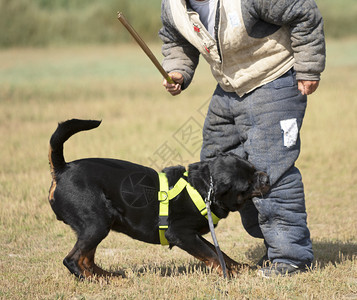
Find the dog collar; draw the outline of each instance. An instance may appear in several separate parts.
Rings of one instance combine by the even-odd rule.
[[[165,233],[168,228],[169,205],[169,201],[173,199],[177,196],[186,188],[187,191],[191,199],[201,214],[208,220],[207,208],[205,203],[198,191],[191,186],[184,177],[188,177],[188,172],[185,172],[175,185],[172,189],[169,189],[168,181],[167,177],[165,173],[159,173],[160,192],[158,192],[159,210],[159,233],[160,241],[161,245],[168,245],[169,243],[165,237]],[[220,219],[212,212],[211,213],[214,225],[217,225]]]

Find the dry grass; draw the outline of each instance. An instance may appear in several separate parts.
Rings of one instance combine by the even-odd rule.
[[[9,299],[357,299],[357,205],[357,168],[356,74],[357,70],[356,39],[341,42],[329,41],[328,66],[319,90],[310,99],[302,134],[303,150],[298,163],[304,178],[309,223],[316,260],[313,272],[293,277],[264,280],[255,276],[255,272],[246,270],[236,280],[224,281],[181,250],[145,244],[115,233],[110,234],[99,247],[97,261],[106,269],[125,270],[127,279],[115,279],[108,283],[79,282],[70,275],[62,264],[62,259],[73,246],[75,238],[69,227],[57,221],[46,200],[50,179],[47,157],[48,140],[58,122],[72,117],[103,119],[103,124],[98,129],[75,136],[66,145],[66,160],[95,156],[120,158],[159,168],[171,162],[184,164],[198,160],[197,144],[185,142],[179,138],[180,128],[187,126],[198,130],[202,125],[207,102],[214,88],[214,83],[205,64],[201,66],[191,87],[176,99],[167,95],[161,86],[161,78],[137,47],[119,45],[107,47],[48,49],[13,49],[0,52],[0,252],[0,299]],[[263,253],[262,242],[251,237],[241,228],[239,214],[231,214],[228,219],[222,221],[216,230],[221,247],[236,260],[254,265]],[[166,141],[170,156],[157,156]],[[154,50],[159,55],[159,47],[153,46]]]

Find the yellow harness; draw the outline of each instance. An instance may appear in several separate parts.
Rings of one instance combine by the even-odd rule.
[[[208,219],[206,205],[200,194],[182,177],[179,180],[172,189],[169,189],[168,180],[165,173],[159,173],[160,191],[158,192],[159,210],[159,233],[160,241],[161,245],[168,245],[169,243],[165,237],[165,233],[168,228],[169,205],[169,201],[176,197],[178,195],[186,188],[187,191],[191,199],[201,214]],[[218,223],[220,219],[212,212],[211,213],[214,225]],[[189,172],[185,172],[183,175],[187,177]]]

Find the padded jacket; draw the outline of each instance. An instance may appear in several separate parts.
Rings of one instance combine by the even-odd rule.
[[[297,80],[319,80],[325,65],[325,43],[322,18],[314,0],[217,0],[215,27],[215,36],[211,36],[201,22],[198,15],[186,0],[162,0],[162,18],[163,27],[158,33],[163,42],[162,51],[164,57],[163,66],[167,72],[178,71],[184,76],[183,90],[187,87],[191,82],[201,54],[210,65],[212,73],[223,90],[227,92],[235,92],[241,96],[279,77],[294,66]]]

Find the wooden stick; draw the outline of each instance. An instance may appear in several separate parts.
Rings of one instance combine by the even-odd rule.
[[[163,68],[152,52],[146,44],[135,30],[129,23],[121,12],[118,12],[118,19],[128,31],[135,40],[150,59],[162,75],[167,81],[167,82],[172,84],[176,83],[173,80],[167,73]]]

